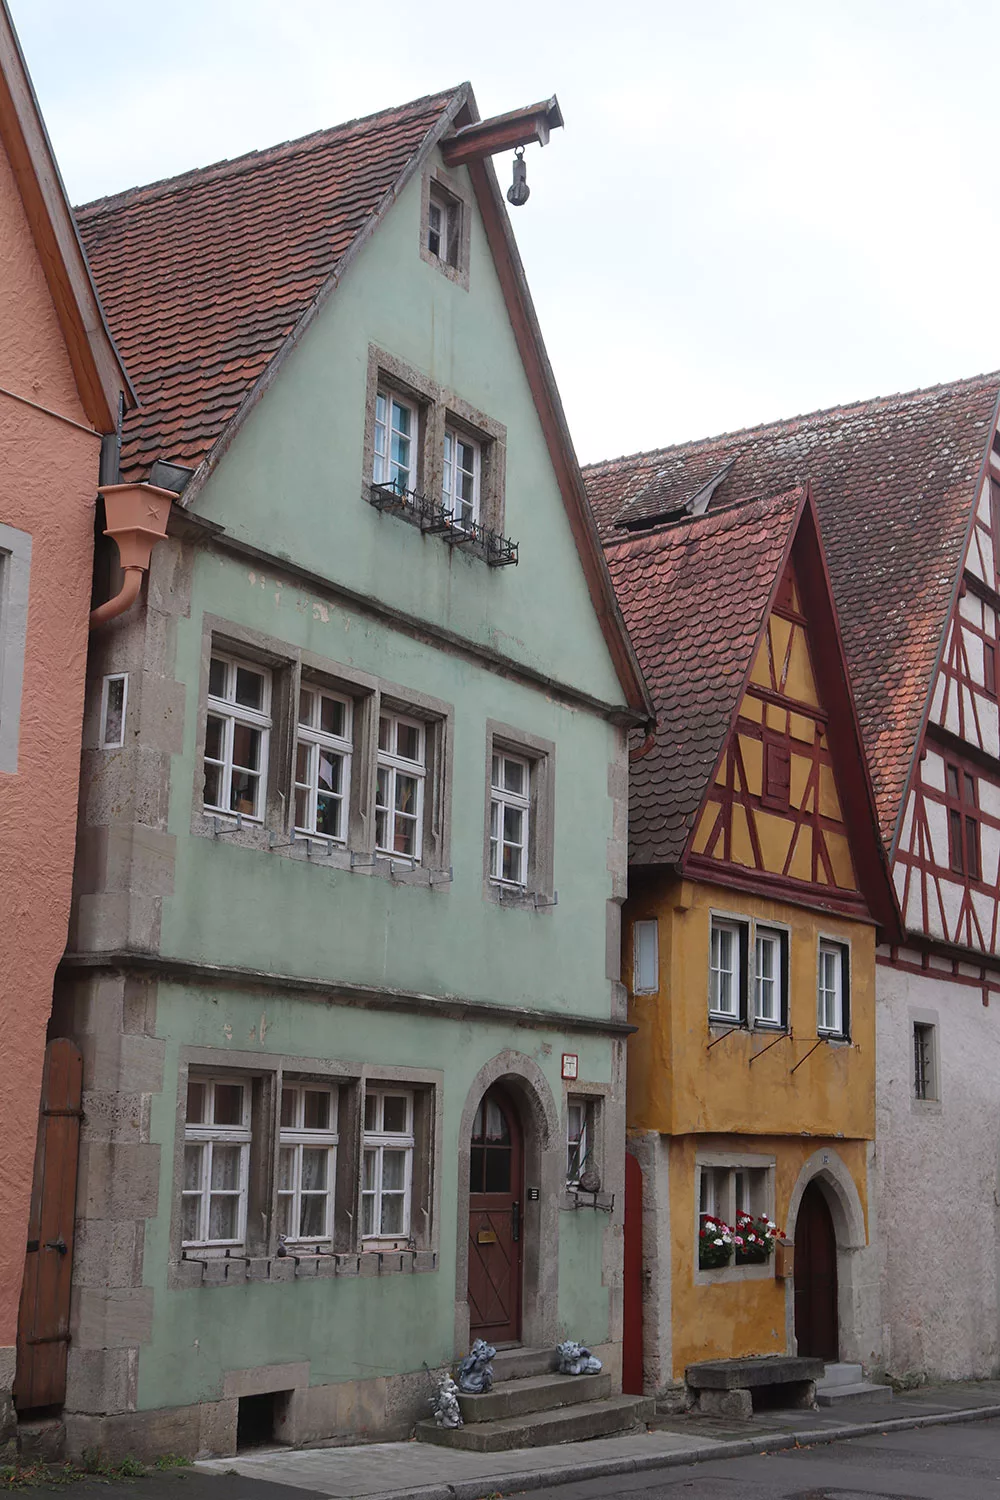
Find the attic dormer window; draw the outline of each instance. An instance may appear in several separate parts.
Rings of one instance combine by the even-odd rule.
[[[470,204],[463,179],[438,168],[430,170],[424,179],[422,203],[420,252],[423,259],[450,280],[468,290]]]
[[[429,203],[427,245],[430,254],[452,267],[458,266],[461,219],[461,204],[435,184],[431,189]]]

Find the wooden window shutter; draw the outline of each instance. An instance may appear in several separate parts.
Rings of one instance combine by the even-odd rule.
[[[762,800],[766,805],[786,810],[790,805],[790,767],[791,749],[787,741],[780,739],[765,738],[763,744],[763,787]]]

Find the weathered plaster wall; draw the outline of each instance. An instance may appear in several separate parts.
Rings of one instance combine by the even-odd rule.
[[[472,215],[469,291],[444,276],[419,255],[421,184],[416,178],[409,183],[238,437],[195,508],[246,540],[448,628],[608,701],[621,702],[621,691],[590,599],[480,219]],[[507,428],[505,533],[521,545],[518,567],[491,568],[363,502],[363,457],[368,354],[371,343],[414,368]]]
[[[72,873],[99,439],[0,393],[0,522],[30,533],[32,544],[27,637],[16,772],[0,774],[0,1113],[0,1390],[9,1389],[24,1257],[44,1043],[55,967],[65,945]],[[81,423],[86,423],[56,317],[6,155],[0,150],[0,385]]]
[[[953,1379],[995,1375],[1000,1367],[998,1276],[1000,1269],[1000,1222],[998,1170],[1000,1158],[1000,1015],[995,998],[986,1008],[980,986],[954,983],[932,958],[926,975],[916,975],[882,964],[878,966],[877,1164],[880,1205],[885,1363],[892,1375]],[[940,1101],[924,1103],[913,1098],[913,1021],[936,1024]],[[903,955],[919,963],[919,954]]]
[[[658,919],[660,991],[630,998],[630,1017],[641,1030],[629,1043],[629,1126],[635,1130],[656,1130],[677,1135],[693,1131],[810,1134],[872,1139],[874,1132],[875,1026],[874,929],[867,923],[702,883],[649,879],[635,885],[626,907],[624,973],[632,975],[631,925],[634,920]],[[774,1037],[738,1029],[708,1050],[708,1043],[728,1028],[710,1025],[708,1007],[710,923],[713,912],[779,924],[789,929],[789,1014],[791,1035],[778,1042],[747,1071],[749,1058]],[[824,1042],[793,1074],[792,1069],[816,1045],[818,942],[820,934],[851,945],[851,1042]]]

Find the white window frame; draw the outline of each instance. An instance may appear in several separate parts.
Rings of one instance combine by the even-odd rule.
[[[199,1238],[182,1241],[183,1247],[219,1249],[241,1245],[245,1242],[251,1138],[251,1104],[252,1080],[248,1077],[191,1075],[188,1081],[206,1087],[206,1114],[214,1118],[214,1095],[216,1086],[239,1086],[243,1092],[243,1114],[239,1126],[185,1122],[184,1135],[185,1158],[182,1170],[182,1225],[184,1201],[193,1198],[199,1199]],[[240,1147],[239,1182],[236,1190],[213,1190],[211,1186],[212,1156],[215,1144]],[[212,1196],[238,1197],[237,1237],[232,1239],[213,1239],[208,1236]],[[186,1149],[189,1144],[203,1146],[198,1189],[190,1190],[183,1187],[186,1174]]]
[[[375,825],[376,853],[391,859],[399,859],[418,864],[422,855],[425,783],[427,772],[427,726],[423,721],[384,707],[380,713],[376,742]],[[378,746],[383,719],[392,724],[391,745],[398,746],[398,725],[415,728],[419,736],[419,760],[412,760],[399,754],[396,750],[385,750]],[[380,811],[385,813],[386,838],[393,841],[396,815],[401,815],[414,824],[414,847],[412,853],[401,852],[378,842],[378,823]],[[416,806],[414,814],[397,814],[396,803],[397,779],[401,774],[416,780]],[[378,771],[386,771],[387,798],[380,802]]]
[[[490,842],[489,859],[490,879],[494,884],[521,890],[527,888],[530,864],[531,834],[531,791],[532,763],[527,759],[495,745],[491,760],[490,819]],[[519,845],[503,838],[504,814],[508,808],[521,814],[522,841]],[[514,879],[502,875],[504,848],[520,849],[518,876]],[[507,789],[505,765],[508,761],[522,768],[524,792],[517,793]],[[503,784],[497,785],[498,773]]]
[[[774,1159],[762,1156],[735,1154],[731,1157],[715,1153],[696,1159],[695,1220],[697,1234],[703,1214],[718,1219],[734,1229],[739,1212],[747,1212],[756,1217],[764,1215],[774,1219],[775,1165]],[[735,1265],[735,1260],[731,1266],[713,1269],[710,1274],[714,1278],[726,1274],[745,1275],[747,1267]],[[700,1268],[695,1268],[700,1276],[706,1273]]]
[[[0,522],[0,772],[17,773],[18,754],[27,636],[32,536],[27,532]]]
[[[411,1206],[415,1144],[414,1125],[414,1094],[411,1089],[387,1086],[366,1087],[362,1108],[362,1170],[359,1202],[362,1245],[375,1249],[381,1244],[408,1241],[411,1235]],[[383,1163],[386,1150],[405,1151],[402,1228],[397,1231],[384,1233],[382,1227],[383,1201]],[[384,1102],[386,1097],[403,1098],[406,1103],[406,1129],[402,1133],[384,1130]],[[365,1156],[370,1150],[376,1153],[373,1187],[365,1190],[364,1183]],[[376,1099],[376,1128],[369,1129],[364,1126],[368,1098]],[[365,1198],[373,1199],[374,1210],[371,1233],[365,1234]]]
[[[567,1098],[567,1152],[566,1183],[569,1188],[578,1187],[582,1170],[574,1170],[574,1166],[585,1171],[588,1159],[592,1165],[596,1148],[596,1113],[597,1103],[594,1098],[586,1095],[570,1094]],[[574,1127],[574,1112],[576,1112],[576,1131]]]
[[[416,491],[420,412],[417,405],[391,388],[380,384],[376,391],[373,436],[373,482],[400,493]],[[408,443],[406,466],[392,456],[392,437],[397,435]],[[408,412],[410,417],[410,431],[405,433],[393,423],[393,404]],[[383,416],[379,415],[379,403],[384,403]],[[400,483],[400,473],[406,475],[406,483]]]
[[[128,673],[116,673],[103,676],[100,715],[100,748],[105,749],[119,748],[124,745],[128,690]],[[122,697],[120,729],[117,738],[108,738],[108,714],[112,685],[122,683]]]
[[[752,1020],[755,1027],[779,1030],[787,1025],[786,960],[789,938],[784,929],[754,922],[752,934],[753,971],[752,976]],[[763,1014],[760,1005],[760,990],[763,983],[772,984],[776,1014],[769,1016]],[[761,943],[771,944],[775,957],[775,969],[769,977],[761,974]]]
[[[820,938],[818,945],[817,972],[817,1032],[820,1037],[846,1037],[844,1000],[845,996],[845,975],[849,973],[850,948],[842,942]],[[834,959],[836,982],[832,989],[824,984],[825,972],[825,959]],[[826,996],[832,996],[835,1024],[829,1021],[830,1007]]]
[[[296,831],[319,838],[329,838],[342,845],[347,843],[350,811],[350,784],[353,747],[353,701],[343,694],[333,692],[310,681],[300,683],[299,705],[297,714],[295,756],[293,763],[293,813]],[[320,792],[318,779],[320,756],[324,749],[337,756],[341,762],[341,793],[321,793],[325,797],[338,800],[340,805],[339,832],[335,834],[321,833],[317,827],[317,809]],[[304,693],[313,695],[315,717],[319,718],[323,699],[341,704],[344,709],[345,735],[338,736],[315,725],[303,724],[301,700]],[[308,746],[308,781],[302,782],[297,779],[299,745]],[[298,792],[306,792],[308,820],[304,825],[297,820]]]
[[[284,1234],[286,1243],[326,1243],[332,1240],[335,1202],[337,1149],[339,1142],[339,1086],[316,1081],[296,1080],[283,1080],[279,1105],[279,1147],[277,1200],[280,1224],[282,1200],[290,1200],[290,1225],[301,1225],[303,1198],[324,1196],[326,1201],[323,1229],[319,1234]],[[323,1191],[302,1188],[302,1162],[305,1149],[326,1151],[327,1159],[326,1176],[327,1187]],[[330,1098],[329,1126],[325,1128],[310,1128],[305,1125],[305,1097],[307,1093],[325,1094]],[[287,1150],[293,1151],[291,1189],[282,1189],[280,1153]],[[294,1124],[287,1126],[280,1123],[283,1113],[284,1097],[286,1091],[294,1096]]]
[[[737,920],[712,916],[710,927],[709,978],[709,1013],[711,1017],[739,1024],[743,1020],[742,1007],[742,936],[748,925]],[[731,969],[722,968],[720,942],[718,959],[716,952],[716,933],[727,933],[731,936],[734,952],[734,961]],[[723,974],[731,974],[733,1008],[725,1009],[717,1001],[721,993],[721,978]],[[715,976],[720,976],[718,984]]]
[[[444,433],[442,499],[444,507],[450,511],[456,524],[461,527],[469,527],[480,522],[481,515],[482,444],[451,424],[447,424]],[[459,494],[459,476],[472,475],[472,500],[467,500]],[[459,465],[458,448],[460,444],[472,451],[473,467],[471,471]]]
[[[226,697],[219,697],[208,692],[206,707],[205,749],[207,753],[208,715],[224,721],[222,760],[203,754],[203,765],[211,764],[219,767],[221,791],[231,802],[233,770],[233,743],[235,726],[240,724],[259,730],[261,734],[260,768],[256,775],[256,790],[253,813],[242,811],[242,818],[254,822],[263,822],[266,802],[269,744],[272,721],[270,711],[272,683],[271,670],[253,661],[233,656],[225,652],[212,650],[211,661],[220,661],[226,665]],[[241,668],[263,677],[262,710],[257,710],[235,703],[237,672]],[[237,810],[208,802],[203,793],[204,811],[232,818],[237,818]]]
[[[658,922],[655,918],[634,921],[632,929],[633,963],[633,994],[648,994],[657,993],[659,988],[658,935]]]
[[[427,235],[427,253],[447,266],[457,270],[461,249],[461,203],[432,180],[428,194]],[[436,209],[441,217],[439,229],[434,229],[433,216]],[[431,243],[431,235],[437,235],[438,249],[434,248]]]

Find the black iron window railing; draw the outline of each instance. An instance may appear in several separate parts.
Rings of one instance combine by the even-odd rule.
[[[451,509],[417,492],[394,485],[371,483],[368,494],[369,503],[380,511],[399,515],[426,533],[438,533],[449,545],[467,547],[494,567],[516,565],[518,561],[518,545],[497,531],[473,521],[459,521]]]

